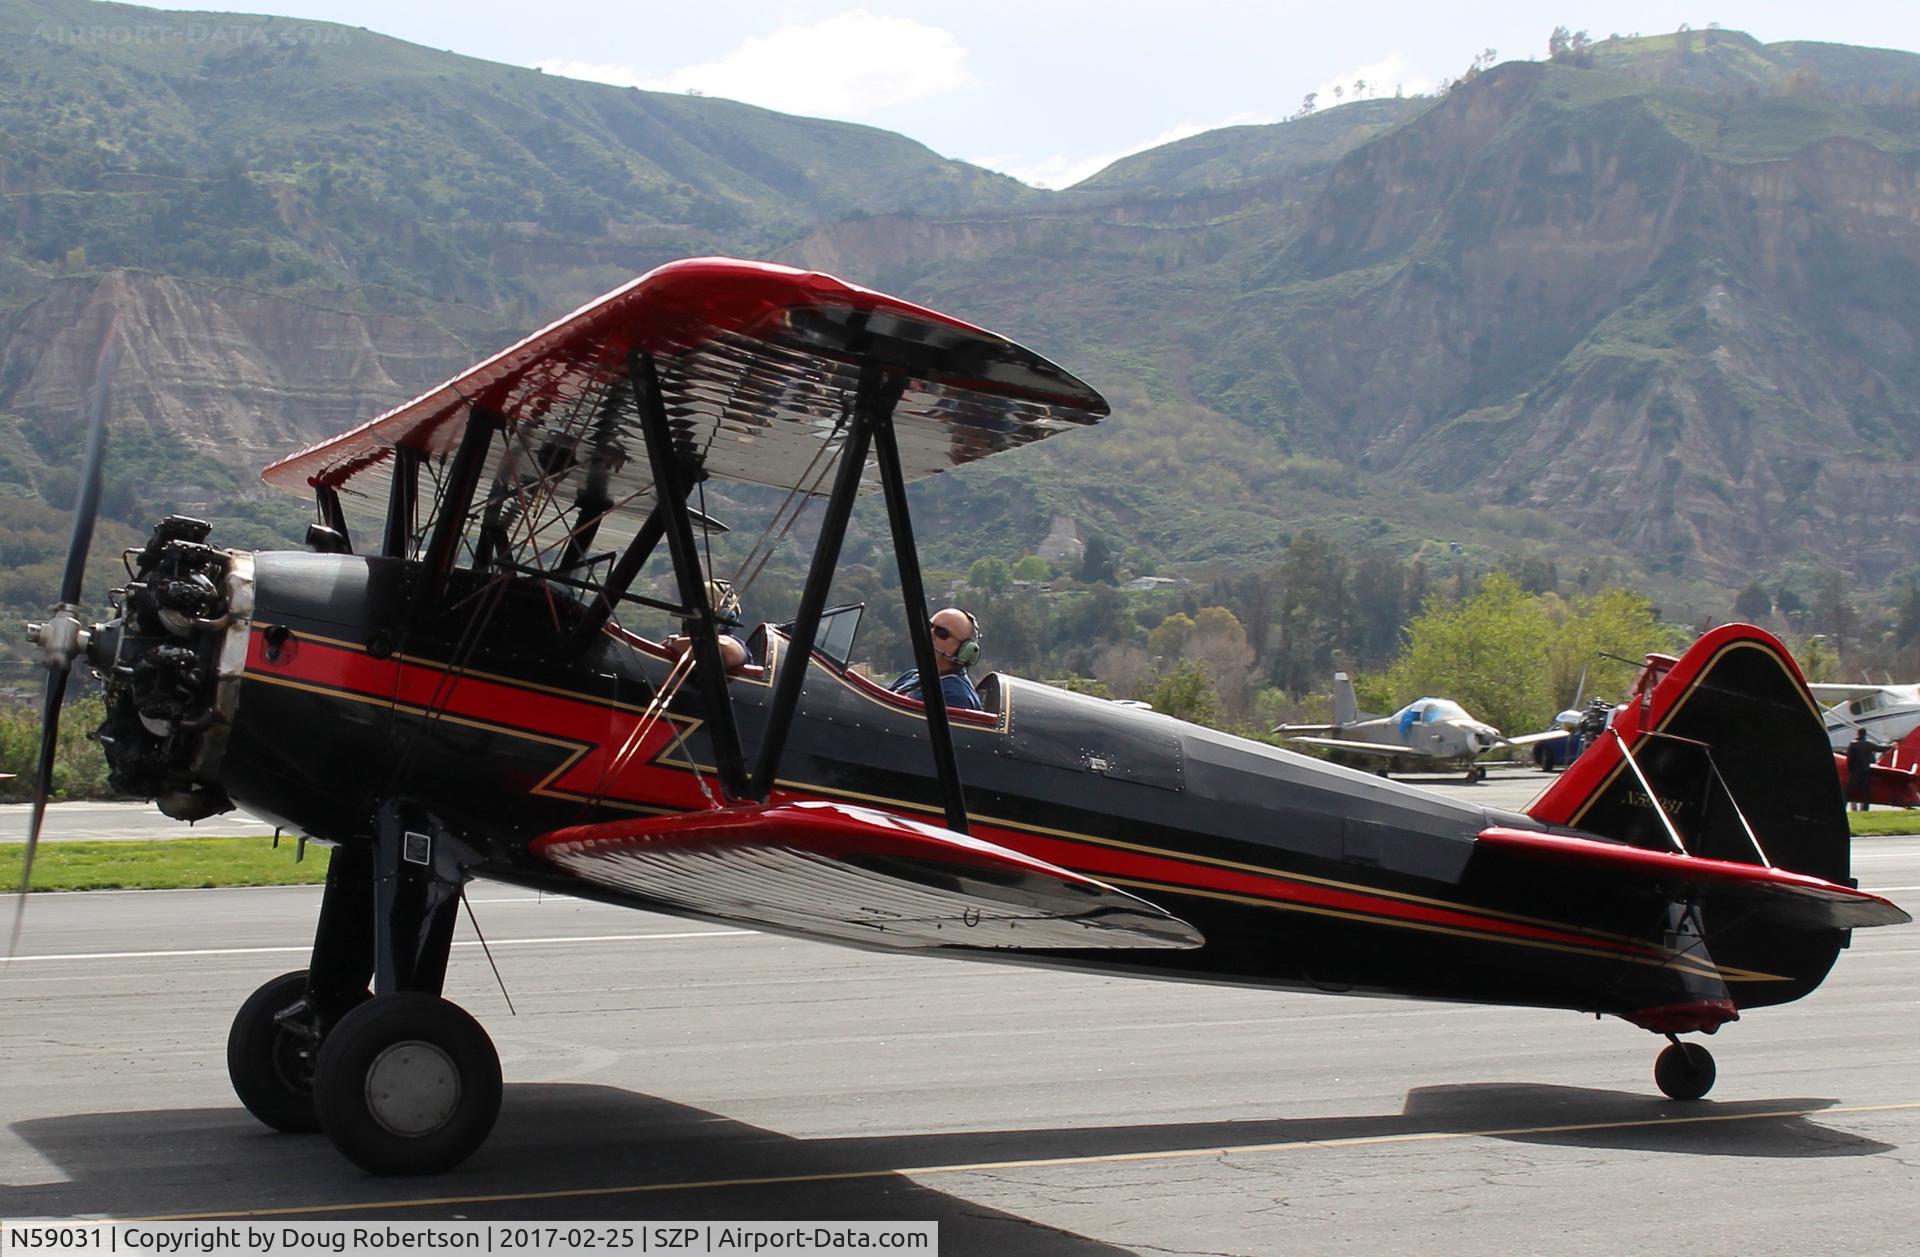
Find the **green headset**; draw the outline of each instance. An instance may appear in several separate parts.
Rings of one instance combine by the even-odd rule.
[[[965,670],[977,661],[981,654],[981,633],[977,620],[971,612],[963,608],[955,608],[965,615],[972,629],[972,635],[966,640],[956,646],[950,657],[958,668]]]

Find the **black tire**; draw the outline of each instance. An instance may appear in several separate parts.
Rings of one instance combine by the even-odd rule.
[[[251,1114],[272,1129],[292,1133],[314,1132],[321,1128],[313,1106],[312,1080],[314,1071],[313,1040],[276,1022],[276,1015],[305,998],[307,990],[307,970],[287,973],[262,985],[241,1005],[232,1024],[227,1044],[227,1067],[236,1095]]]
[[[1675,1043],[1662,1050],[1656,1061],[1654,1072],[1655,1080],[1661,1091],[1673,1100],[1692,1101],[1702,1099],[1715,1083],[1717,1068],[1709,1050],[1698,1043]]]
[[[344,1016],[322,1044],[314,1077],[314,1106],[321,1126],[344,1157],[371,1173],[385,1175],[436,1174],[460,1164],[484,1142],[498,1115],[503,1091],[498,1055],[484,1029],[464,1010],[438,997],[413,991],[375,996]]]

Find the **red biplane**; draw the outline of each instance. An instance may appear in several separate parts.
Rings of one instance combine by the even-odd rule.
[[[240,1100],[271,1127],[325,1130],[345,1156],[375,1173],[435,1172],[461,1161],[484,1141],[501,1103],[500,1063],[484,1030],[440,995],[461,887],[474,877],[846,944],[1252,986],[1532,1005],[1618,1015],[1670,1039],[1655,1076],[1669,1096],[1702,1096],[1715,1072],[1705,1049],[1678,1039],[1814,990],[1855,928],[1909,919],[1850,880],[1848,839],[1819,713],[1789,655],[1757,628],[1725,626],[1650,671],[1616,726],[1524,814],[1493,811],[1147,712],[999,674],[979,678],[985,711],[948,711],[939,686],[921,703],[884,691],[851,667],[826,605],[850,511],[865,489],[885,500],[915,660],[927,676],[937,661],[908,508],[909,482],[1103,417],[1100,394],[1035,353],[945,315],[817,274],[714,258],[662,266],[381,418],[273,464],[265,479],[315,502],[309,553],[216,549],[204,523],[175,517],[156,527],[107,621],[85,626],[77,602],[97,485],[105,407],[97,391],[82,499],[59,608],[32,632],[50,667],[38,800],[43,804],[66,673],[82,656],[106,678],[105,745],[116,783],[177,817],[204,818],[236,803],[334,847],[309,967],[266,984],[239,1009],[227,1049]],[[818,541],[793,621],[753,630],[755,666],[726,672],[689,499],[712,477],[824,500]],[[687,621],[693,649],[681,659],[619,622],[644,606]],[[645,563],[665,543],[675,596],[636,593]]]

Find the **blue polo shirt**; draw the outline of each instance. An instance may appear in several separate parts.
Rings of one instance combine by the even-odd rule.
[[[944,699],[948,709],[982,710],[984,705],[977,691],[964,671],[944,673],[941,678]],[[909,670],[893,681],[888,687],[890,692],[914,699],[923,698],[918,670]]]

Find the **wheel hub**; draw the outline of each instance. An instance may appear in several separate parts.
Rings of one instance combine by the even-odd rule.
[[[433,1133],[452,1119],[460,1099],[460,1075],[451,1057],[439,1047],[420,1040],[408,1040],[391,1045],[379,1053],[367,1070],[365,1094],[368,1111],[377,1123],[389,1133],[404,1137],[419,1137]]]

